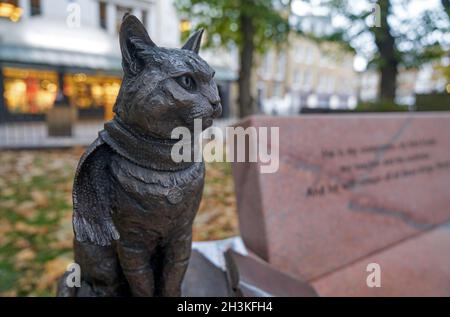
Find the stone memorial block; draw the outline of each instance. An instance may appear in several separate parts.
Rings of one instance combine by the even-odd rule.
[[[182,283],[182,297],[227,297],[231,296],[225,272],[217,267],[200,252],[193,249],[189,262],[187,270]]]
[[[340,270],[331,273],[311,283],[321,296],[409,296],[417,297],[434,296],[450,296],[450,221],[431,230],[401,242],[357,261]],[[367,270],[368,263],[376,263],[380,266],[379,287],[368,287],[367,278],[373,280]]]
[[[250,117],[239,126],[245,127],[279,127],[279,170],[274,173],[262,174],[260,168],[263,163],[233,163],[233,174],[235,182],[241,235],[247,247],[277,268],[305,280],[315,280],[323,276],[443,223],[450,219],[450,113],[394,114],[313,115],[294,117]],[[277,144],[271,139],[270,145],[273,149]]]
[[[253,255],[249,255],[245,256],[229,249],[224,255],[226,261],[228,282],[234,295],[238,297],[317,297],[317,293],[311,285],[301,281],[287,274],[281,272],[275,269],[266,262]]]

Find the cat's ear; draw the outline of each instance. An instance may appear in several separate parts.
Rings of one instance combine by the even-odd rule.
[[[192,35],[190,37],[187,41],[182,48],[183,49],[189,50],[194,52],[198,54],[200,49],[201,41],[204,30],[205,29],[200,29]]]
[[[144,66],[144,62],[139,53],[147,48],[151,47],[156,48],[156,44],[151,40],[143,24],[133,15],[126,13],[123,18],[119,34],[119,38],[122,57],[122,66],[125,73],[131,75],[135,75],[141,71]]]

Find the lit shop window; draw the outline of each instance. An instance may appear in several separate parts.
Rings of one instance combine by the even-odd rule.
[[[6,1],[0,1],[0,18],[6,18],[12,21],[13,22],[15,22],[20,21],[19,20],[22,15],[22,10],[19,6],[17,0],[8,0]]]
[[[7,67],[3,69],[4,81],[4,96],[8,110],[12,113],[23,113],[36,114],[43,113],[53,106],[57,93],[58,86],[57,83],[57,72],[29,69],[11,68]]]
[[[189,32],[191,29],[191,22],[188,20],[182,20],[180,23],[180,30],[182,33],[187,32]]]
[[[100,107],[111,108],[114,104],[120,88],[121,81],[119,77],[106,76],[90,75],[83,73],[79,73],[75,74],[67,74],[64,79],[65,85],[64,89],[65,95],[69,97],[70,104],[82,109]]]

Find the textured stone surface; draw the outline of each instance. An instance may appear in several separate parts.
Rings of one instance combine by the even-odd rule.
[[[260,163],[233,163],[233,173],[235,181],[241,234],[247,247],[282,271],[293,274],[303,280],[315,280],[324,275],[340,269],[365,257],[444,222],[450,219],[450,115],[446,113],[424,113],[420,114],[314,115],[291,118],[252,117],[240,125],[245,126],[268,127],[275,126],[280,127],[280,167],[278,172],[273,174],[260,174]],[[351,186],[352,179],[356,185]]]
[[[236,296],[251,297],[264,297],[268,296],[283,297],[317,297],[317,293],[310,284],[301,281],[289,275],[283,273],[275,269],[266,262],[257,257],[252,255],[244,256],[232,250],[228,250],[225,254],[227,266],[227,274],[229,282]]]
[[[317,280],[312,283],[321,296],[450,296],[450,222],[446,224],[407,240],[390,248],[369,256],[343,269]],[[366,268],[369,263],[379,263],[381,270],[381,288],[367,288],[366,280],[370,272],[366,272]]]
[[[218,268],[211,262],[200,252],[196,250],[193,250],[190,258],[189,263],[182,285],[182,297],[226,297],[230,296],[229,288],[225,272]]]

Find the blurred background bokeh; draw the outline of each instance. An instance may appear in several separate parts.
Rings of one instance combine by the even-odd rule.
[[[118,32],[123,14],[130,11],[143,22],[154,42],[161,46],[178,47],[188,35],[202,26],[206,31],[201,55],[216,71],[216,80],[222,100],[223,115],[215,124],[223,128],[248,115],[257,114],[297,116],[312,113],[340,113],[390,111],[434,111],[450,109],[450,2],[446,0],[359,0],[355,1],[343,0],[173,0],[0,0],[0,295],[38,296],[53,295],[57,278],[72,260],[71,195],[74,170],[84,147],[94,140],[104,121],[113,118],[112,110],[122,77]],[[222,239],[238,234],[234,192],[229,163],[208,163],[204,198],[194,226],[194,240]]]

